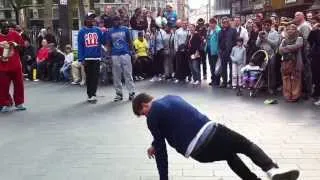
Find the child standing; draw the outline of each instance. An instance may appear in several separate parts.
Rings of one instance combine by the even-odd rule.
[[[143,32],[138,32],[138,38],[134,40],[134,42],[133,43],[136,54],[136,56],[134,64],[134,69],[135,77],[134,75],[135,80],[143,80],[146,76],[145,72],[146,68],[145,69],[148,59],[148,52],[149,46],[147,41],[144,37]]]
[[[233,68],[232,75],[232,86],[234,89],[238,86],[237,85],[241,86],[241,73],[240,71],[244,64],[245,64],[246,56],[246,49],[243,44],[243,38],[238,38],[236,44],[237,42],[236,46],[233,47],[232,50],[230,57],[232,61],[232,70]]]

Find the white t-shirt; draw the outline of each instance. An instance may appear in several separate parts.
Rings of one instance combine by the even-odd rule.
[[[69,63],[68,64],[73,62],[74,58],[74,56],[72,52],[66,55],[65,56],[65,63]]]

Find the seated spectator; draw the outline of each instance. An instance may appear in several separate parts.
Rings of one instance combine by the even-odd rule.
[[[24,65],[24,71],[27,75],[27,80],[34,80],[37,78],[33,79],[33,69],[37,68],[36,67],[36,59],[35,48],[30,44],[30,40],[29,39],[25,39],[24,44],[25,46],[23,50],[22,57],[22,61]]]
[[[52,43],[50,44],[49,45],[49,55],[48,60],[49,64],[48,68],[49,74],[49,78],[47,79],[51,80],[56,81],[54,82],[60,81],[60,70],[64,63],[65,59],[65,57],[63,53],[54,46],[56,45]]]
[[[84,86],[86,81],[86,76],[84,66],[82,63],[77,60],[78,61],[73,61],[73,63],[71,65],[72,78],[73,80],[71,84],[75,85],[79,85]]]
[[[36,59],[37,65],[37,76],[40,80],[44,80],[47,76],[48,71],[47,66],[48,68],[48,59],[49,51],[48,44],[46,39],[43,39],[41,45],[43,46],[38,50]],[[35,79],[35,81],[38,81],[38,79]]]
[[[147,41],[143,36],[143,32],[139,32],[138,35],[138,39],[134,40],[133,44],[136,53],[136,57],[134,63],[134,79],[137,80],[142,80],[145,78],[146,74],[147,73],[143,70],[147,69],[147,64],[149,60],[148,57],[148,50],[149,46]]]
[[[64,80],[68,80],[67,81],[71,80],[70,75],[71,69],[71,65],[74,60],[74,54],[73,54],[71,45],[66,45],[66,49],[65,60],[63,65],[61,69],[60,70],[61,75],[63,76]]]

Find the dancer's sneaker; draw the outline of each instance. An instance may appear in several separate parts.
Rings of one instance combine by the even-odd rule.
[[[314,102],[315,107],[316,106],[320,106],[320,98],[318,101]]]
[[[113,101],[116,102],[124,100],[123,99],[123,95],[119,94],[117,94],[114,99]]]
[[[24,111],[28,109],[22,104],[18,105],[16,105],[16,110],[19,111]]]
[[[12,107],[10,106],[2,106],[1,110],[0,111],[2,113],[7,113],[12,111]]]
[[[299,174],[300,174],[298,170],[287,170],[274,168],[270,170],[267,173],[267,174],[271,180],[297,180],[299,176]]]

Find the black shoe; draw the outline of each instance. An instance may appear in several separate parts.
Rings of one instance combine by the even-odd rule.
[[[209,86],[213,86],[213,82],[211,82],[210,81]]]
[[[117,94],[113,101],[116,102],[124,100],[123,99],[123,95],[121,94]]]
[[[132,101],[134,98],[135,97],[135,93],[130,93],[129,96],[129,101]]]
[[[228,86],[226,84],[222,84],[218,87],[221,88],[226,88]]]

